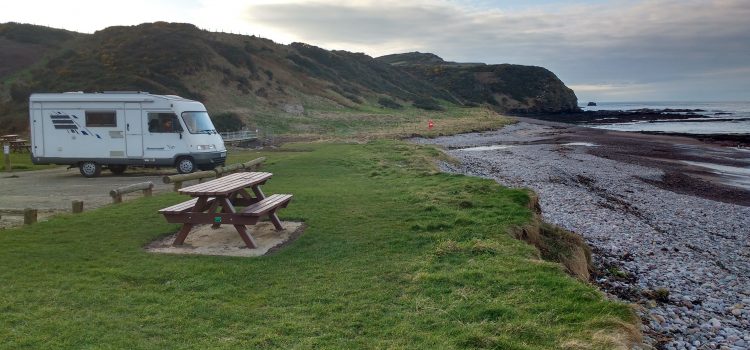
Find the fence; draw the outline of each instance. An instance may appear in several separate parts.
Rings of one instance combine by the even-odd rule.
[[[225,132],[221,132],[220,134],[224,142],[237,142],[253,140],[258,138],[258,131],[256,130],[253,131],[249,130],[239,130],[241,131]]]

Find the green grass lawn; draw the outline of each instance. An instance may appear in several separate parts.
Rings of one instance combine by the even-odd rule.
[[[10,153],[11,167],[11,171],[19,171],[38,170],[52,168],[62,166],[60,165],[34,165],[31,160],[31,156],[30,153]],[[0,172],[6,172],[4,158],[2,158],[2,161],[0,161]],[[5,155],[0,155],[1,158]]]
[[[142,247],[156,238],[175,232],[179,226],[166,223],[156,210],[187,198],[173,193],[140,199],[75,215],[65,215],[24,228],[0,231],[0,348],[151,348],[341,348],[410,348],[419,349],[482,348],[515,349],[613,348],[611,341],[628,332],[638,321],[627,305],[605,300],[594,288],[567,276],[559,265],[538,260],[536,249],[507,235],[508,227],[524,224],[531,218],[526,191],[506,189],[489,180],[437,173],[431,163],[440,154],[436,149],[393,142],[378,142],[361,145],[332,144],[290,145],[277,152],[248,152],[231,159],[244,160],[267,155],[267,169],[275,175],[264,188],[266,193],[294,193],[294,201],[280,213],[282,220],[304,220],[308,228],[298,240],[274,255],[257,258],[159,255],[145,252]]]

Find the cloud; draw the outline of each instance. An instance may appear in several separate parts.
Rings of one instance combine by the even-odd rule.
[[[745,67],[750,48],[750,2],[743,0],[667,0],[613,1],[549,7],[541,6],[511,11],[495,8],[469,6],[452,2],[418,1],[387,1],[328,2],[301,2],[269,3],[249,6],[245,12],[246,20],[254,25],[286,32],[292,38],[331,49],[362,51],[374,56],[416,50],[433,52],[448,60],[540,65],[549,68],[569,84],[580,86],[613,83],[617,86],[641,86],[680,81],[691,77],[698,85],[702,81],[699,75],[716,69],[731,70]],[[741,86],[750,87],[750,72],[742,71],[736,76],[728,76],[734,92]]]

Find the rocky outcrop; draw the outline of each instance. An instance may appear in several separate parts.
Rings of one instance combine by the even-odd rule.
[[[398,67],[416,76],[424,79],[446,90],[467,104],[489,104],[500,112],[521,113],[554,113],[579,111],[576,94],[569,88],[553,73],[543,67],[506,64],[489,65],[481,63],[464,63],[448,62],[433,54],[414,52],[409,53],[383,56],[378,59]]]

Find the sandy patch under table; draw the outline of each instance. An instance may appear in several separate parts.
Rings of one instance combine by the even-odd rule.
[[[176,233],[156,240],[145,247],[146,251],[157,253],[207,255],[214,255],[248,257],[261,256],[266,254],[275,247],[280,247],[296,239],[304,229],[303,222],[292,222],[286,221],[282,223],[284,230],[277,232],[271,222],[261,222],[256,225],[248,226],[248,233],[254,237],[258,247],[253,249],[247,248],[238,233],[232,225],[224,225],[215,229],[208,225],[199,226],[190,232],[182,246],[172,246]]]

